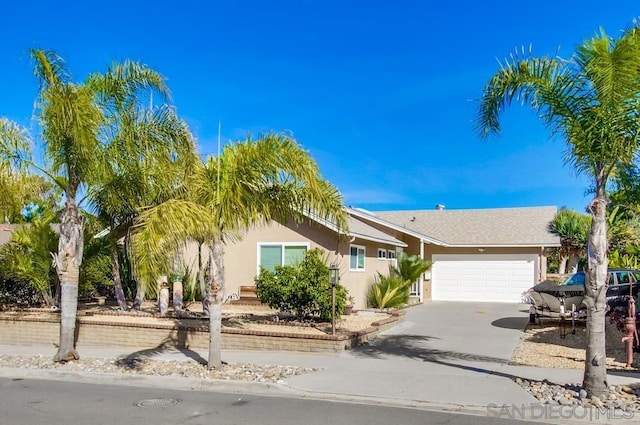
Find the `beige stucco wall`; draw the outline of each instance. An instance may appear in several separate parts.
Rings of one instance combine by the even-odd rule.
[[[274,222],[268,225],[254,228],[244,234],[241,240],[234,242],[229,242],[225,249],[225,275],[226,287],[225,296],[232,294],[239,294],[241,286],[254,285],[254,279],[258,271],[258,247],[260,243],[309,243],[309,249],[319,248],[326,252],[328,261],[338,264],[340,268],[340,282],[355,299],[355,307],[361,309],[366,307],[366,295],[367,289],[378,272],[388,274],[389,261],[377,259],[377,248],[396,249],[392,245],[376,243],[359,239],[351,240],[347,237],[338,238],[338,234],[314,222],[295,223],[291,221],[284,225]],[[365,271],[349,271],[349,250],[350,244],[365,246]],[[186,261],[196,265],[197,259],[197,244],[192,244],[188,247]]]

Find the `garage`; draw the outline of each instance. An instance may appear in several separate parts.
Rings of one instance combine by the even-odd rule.
[[[433,254],[432,259],[432,300],[445,301],[476,301],[499,302],[520,302],[522,293],[534,285],[537,280],[537,255],[533,254]]]

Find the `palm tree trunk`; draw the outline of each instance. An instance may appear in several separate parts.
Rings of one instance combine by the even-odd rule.
[[[222,364],[221,353],[222,348],[221,342],[222,303],[224,296],[224,266],[223,262],[224,250],[224,244],[220,237],[215,237],[210,252],[209,262],[210,272],[209,276],[210,284],[208,300],[210,305],[210,318],[209,322],[210,326],[208,362],[208,369],[220,368]]]
[[[198,241],[198,255],[199,265],[198,276],[202,299],[203,317],[210,317],[210,309],[209,294],[210,292],[207,285],[205,284],[204,267],[204,259],[202,254],[202,250],[203,244]]]
[[[571,252],[569,257],[568,264],[569,273],[573,274],[577,273],[580,256],[575,252]]]
[[[136,294],[132,307],[132,309],[136,310],[140,310],[145,296],[144,287],[138,278],[136,281]]]
[[[122,285],[122,279],[121,281],[119,258],[118,253],[118,249],[115,232],[113,230],[110,235],[111,241],[110,240],[111,248],[112,271],[114,283],[114,287],[116,299],[119,307],[122,311],[126,311],[128,307]],[[112,230],[114,228],[112,222]]]
[[[83,255],[83,232],[82,219],[79,213],[73,192],[67,192],[67,198],[61,221],[58,253],[53,255],[55,264],[61,287],[61,305],[60,338],[58,350],[54,357],[54,362],[64,362],[79,359],[79,355],[75,349],[75,335],[80,267]]]
[[[585,304],[587,308],[587,338],[586,357],[583,386],[589,397],[596,396],[601,397],[608,388],[606,369],[605,331],[606,279],[607,273],[607,236],[606,207],[607,202],[604,190],[604,184],[597,184],[596,198],[591,202],[589,209],[593,217],[588,246],[588,268],[586,276],[585,293]]]
[[[558,270],[558,274],[562,274],[560,275],[566,274],[567,263],[568,261],[568,257],[564,255],[560,255],[559,258]]]
[[[145,296],[144,287],[140,279],[137,275],[135,279],[136,283],[136,294],[131,308],[138,311],[140,310]],[[131,235],[129,231],[125,237],[125,247],[131,247]],[[157,296],[159,297],[160,295],[158,292]]]

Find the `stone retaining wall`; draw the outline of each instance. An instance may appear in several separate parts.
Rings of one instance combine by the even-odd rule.
[[[166,348],[177,348],[208,349],[208,325],[202,325],[198,322],[189,320],[169,321],[165,324],[113,323],[106,316],[104,321],[88,320],[78,317],[76,347],[89,346],[102,347],[152,348],[162,346]],[[397,312],[392,316],[375,323],[369,328],[349,335],[316,335],[294,334],[272,331],[258,331],[227,328],[222,328],[222,345],[223,349],[316,352],[339,352],[366,343],[381,331],[398,323],[404,316],[404,312]],[[17,345],[56,345],[59,340],[59,316],[51,314],[50,317],[10,317],[0,316],[0,344]]]

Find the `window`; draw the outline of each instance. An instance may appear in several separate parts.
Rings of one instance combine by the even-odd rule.
[[[349,269],[352,271],[365,271],[365,247],[356,245],[350,245],[350,264]]]
[[[378,258],[381,259],[386,259],[387,257],[387,250],[382,248],[378,248]]]
[[[395,259],[396,257],[396,251],[394,250],[388,250],[387,258],[390,259]]]
[[[309,244],[301,243],[262,243],[258,245],[258,274],[261,268],[274,271],[275,266],[292,265],[296,264],[302,260],[306,252],[309,248]]]

